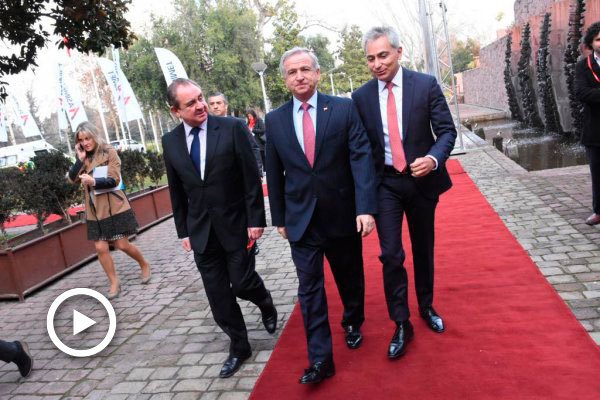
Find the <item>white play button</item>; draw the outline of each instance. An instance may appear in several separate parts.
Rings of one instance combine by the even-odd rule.
[[[73,335],[76,335],[92,326],[97,322],[81,313],[76,310],[73,310]]]

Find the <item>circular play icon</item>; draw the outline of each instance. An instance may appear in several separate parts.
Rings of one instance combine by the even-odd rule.
[[[111,304],[107,298],[97,291],[87,288],[74,288],[63,293],[54,300],[47,314],[47,328],[50,338],[55,346],[60,350],[69,355],[76,357],[86,357],[95,355],[107,347],[107,346],[113,338],[116,330],[116,314]],[[70,298],[75,296],[86,296],[91,297],[100,302],[107,312],[109,320],[109,325],[108,330],[103,340],[95,346],[85,349],[75,349],[64,344],[56,333],[54,325],[55,314],[60,305]],[[74,309],[73,310],[72,316],[73,336],[76,336],[96,324],[95,320]]]

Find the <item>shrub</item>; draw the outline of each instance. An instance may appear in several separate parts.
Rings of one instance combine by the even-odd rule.
[[[149,169],[149,177],[156,187],[158,186],[160,181],[165,174],[166,170],[163,158],[160,153],[148,150],[145,154],[147,161],[147,165]]]
[[[19,169],[15,168],[4,168],[0,170],[0,248],[4,247],[7,243],[7,234],[5,228],[5,224],[13,219],[15,214],[18,210],[20,203],[14,189],[18,186]]]
[[[149,168],[146,163],[146,159],[142,152],[133,150],[124,150],[119,153],[121,161],[121,172],[122,178],[127,188],[129,188],[128,192],[131,192],[134,187],[140,189],[144,189],[144,182],[149,173]]]

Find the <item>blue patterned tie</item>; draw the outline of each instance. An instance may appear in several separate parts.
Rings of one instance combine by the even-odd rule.
[[[199,136],[200,128],[194,127],[190,132],[194,137],[191,146],[190,152],[190,156],[195,168],[199,175],[201,175],[200,162],[200,141]]]

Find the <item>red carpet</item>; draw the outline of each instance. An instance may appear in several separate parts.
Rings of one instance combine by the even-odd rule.
[[[343,331],[339,325],[342,308],[332,277],[328,271],[327,286],[337,375],[319,385],[309,387],[296,383],[308,364],[300,310],[296,307],[278,342],[274,351],[251,396],[255,400],[274,399],[510,399],[600,399],[600,351],[502,222],[457,161],[451,161],[448,166],[453,176],[454,187],[442,197],[437,211],[436,282],[435,306],[446,322],[447,331],[441,335],[430,331],[418,316],[412,276],[412,256],[407,245],[407,267],[410,277],[412,321],[415,327],[415,337],[404,357],[393,362],[387,360],[386,351],[394,327],[388,318],[383,292],[378,243],[375,235],[369,236],[364,243],[366,290],[366,320],[363,326],[364,344],[360,349],[350,350],[345,347]]]

